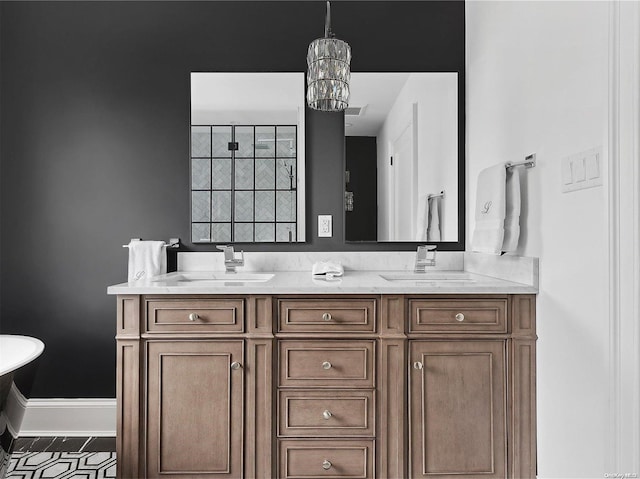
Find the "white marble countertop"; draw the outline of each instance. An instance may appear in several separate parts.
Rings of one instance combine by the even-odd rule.
[[[176,294],[180,295],[209,294],[326,294],[330,295],[349,294],[487,294],[535,294],[539,289],[534,285],[505,280],[466,271],[450,271],[436,270],[418,275],[406,270],[398,271],[365,271],[347,270],[342,277],[331,280],[313,278],[309,271],[253,272],[239,272],[236,276],[219,271],[175,272],[140,281],[108,286],[107,294]],[[274,275],[266,282],[242,281],[243,276],[267,273]],[[391,281],[387,280],[382,276],[409,276],[409,280]]]

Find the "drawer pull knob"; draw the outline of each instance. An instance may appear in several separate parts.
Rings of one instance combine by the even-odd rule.
[[[325,312],[322,316],[322,318],[324,321],[328,321],[332,320],[332,316],[329,312]]]
[[[463,313],[457,313],[455,316],[456,321],[460,322],[464,321],[465,317]]]
[[[423,363],[421,362],[414,362],[413,367],[417,370],[422,370],[423,368]]]
[[[233,362],[232,362],[230,366],[232,370],[237,370],[241,368],[242,366],[239,362],[235,361]]]
[[[322,364],[322,368],[326,370],[328,370],[332,368],[332,364],[330,362],[326,361],[325,360]]]
[[[195,321],[199,319],[199,317],[197,313],[190,313],[188,317],[189,321]]]
[[[323,469],[326,470],[330,469],[332,465],[331,462],[325,459],[322,464]]]
[[[328,420],[332,417],[332,413],[328,410],[325,410],[322,414],[324,419],[327,420]]]

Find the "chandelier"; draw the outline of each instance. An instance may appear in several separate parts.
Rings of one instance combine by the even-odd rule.
[[[331,30],[330,1],[327,2],[324,38],[319,38],[311,42],[308,48],[307,61],[308,66],[307,77],[307,105],[313,109],[323,111],[342,111],[348,106],[350,73],[351,50],[349,45],[345,42],[335,38]]]

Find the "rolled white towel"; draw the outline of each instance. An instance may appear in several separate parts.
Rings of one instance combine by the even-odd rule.
[[[312,267],[312,276],[315,278],[323,277],[326,279],[331,279],[335,277],[341,277],[344,273],[344,269],[340,261],[330,261],[323,261],[315,262]]]

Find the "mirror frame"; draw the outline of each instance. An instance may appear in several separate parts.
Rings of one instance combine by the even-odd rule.
[[[458,153],[458,179],[457,184],[458,192],[458,241],[442,241],[438,242],[416,241],[350,241],[346,239],[346,212],[343,205],[342,212],[343,241],[347,245],[380,245],[389,246],[389,250],[407,250],[422,244],[436,245],[438,251],[465,251],[466,239],[466,137],[465,71],[456,70],[441,70],[419,71],[414,70],[398,71],[360,71],[356,72],[352,70],[352,73],[427,73],[432,72],[457,73],[458,103],[458,139],[457,143]],[[346,147],[343,147],[343,180],[342,184],[343,196],[346,189]],[[342,123],[344,128],[344,114],[342,114]]]

